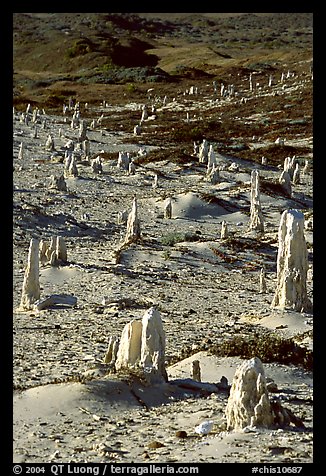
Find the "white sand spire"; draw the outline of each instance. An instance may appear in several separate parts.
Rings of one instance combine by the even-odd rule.
[[[140,239],[141,234],[140,227],[140,222],[138,218],[138,212],[137,201],[136,196],[133,200],[132,209],[128,216],[127,225],[127,229],[125,238],[124,242],[125,244],[134,242]]]
[[[253,170],[251,174],[251,195],[250,218],[250,224],[249,226],[251,230],[264,233],[264,221],[261,208],[260,194],[259,177],[259,170]]]
[[[281,217],[278,234],[277,276],[277,283],[274,297],[271,306],[279,308],[288,308],[300,312],[309,312],[311,309],[311,303],[307,295],[307,287],[306,283],[308,268],[308,255],[304,232],[304,216],[301,211],[294,209],[284,211]]]
[[[20,307],[25,310],[29,310],[33,309],[34,304],[40,297],[39,267],[39,240],[32,238],[30,242],[28,257],[28,261],[24,277]]]
[[[164,218],[171,219],[172,217],[172,199],[170,196],[166,201],[164,207]]]

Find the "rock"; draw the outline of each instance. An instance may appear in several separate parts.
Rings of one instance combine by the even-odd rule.
[[[52,266],[57,266],[67,262],[67,250],[66,245],[64,239],[60,235],[55,237],[51,237],[49,245],[42,239],[39,246],[40,250],[40,261],[42,265],[49,264]]]
[[[159,311],[153,307],[146,311],[142,319],[142,328],[141,349],[140,364],[150,381],[153,383],[157,381],[168,381],[165,366],[165,334],[161,318]]]
[[[103,171],[102,163],[101,161],[101,157],[99,156],[97,157],[91,161],[91,167],[93,172],[99,174],[101,174]]]
[[[253,170],[251,174],[251,194],[250,217],[250,222],[249,226],[251,230],[264,233],[264,222],[261,207],[260,198],[259,175],[258,170]]]
[[[65,306],[74,307],[77,303],[77,299],[75,296],[63,294],[56,294],[48,296],[48,297],[37,300],[34,304],[34,309],[39,311],[56,305],[61,305]]]
[[[39,267],[39,240],[32,238],[30,242],[27,267],[26,268],[24,277],[20,307],[25,310],[29,310],[33,309],[35,303],[40,297]]]
[[[160,448],[165,446],[164,444],[158,441],[153,441],[148,444],[148,448],[153,449],[155,449]]]
[[[78,136],[78,138],[79,142],[83,142],[83,141],[87,140],[87,127],[86,122],[82,120],[83,121],[80,121]]]
[[[164,208],[164,218],[171,219],[172,217],[172,199],[169,197],[166,202]]]
[[[228,382],[228,379],[224,376],[222,376],[220,380],[216,385],[218,389],[218,390],[222,391],[226,391],[230,390],[230,386]]]
[[[180,387],[180,388],[189,390],[205,394],[217,393],[219,389],[220,390],[225,390],[225,389],[224,385],[220,386],[221,384],[219,383],[217,384],[205,382],[200,382],[195,380],[191,378],[187,378],[185,379],[176,379],[171,382],[171,385],[174,385]]]
[[[194,360],[191,364],[191,373],[193,380],[200,382],[201,382],[201,374],[200,361],[198,360]]]
[[[279,308],[288,308],[300,312],[310,312],[312,307],[310,300],[308,300],[306,283],[308,268],[308,255],[306,243],[304,235],[304,217],[303,213],[295,209],[287,210],[282,213],[278,234],[277,276],[277,283],[274,297],[271,306]]]
[[[128,211],[126,210],[121,211],[123,212],[118,212],[117,219],[117,223],[120,224],[127,224],[128,218]]]
[[[133,160],[131,160],[128,167],[128,174],[131,175],[135,175],[136,171],[136,166]]]
[[[20,145],[18,155],[18,159],[23,160],[24,158],[24,148],[23,143],[20,143]]]
[[[187,432],[183,430],[178,430],[177,432],[176,430],[175,436],[178,438],[187,438],[188,436]]]
[[[264,268],[261,268],[260,275],[259,284],[260,282],[260,288],[259,292],[262,294],[267,292],[266,279],[265,272]]]
[[[202,163],[207,163],[208,161],[208,156],[209,150],[208,143],[206,139],[203,139],[203,141],[201,145],[200,143],[199,150],[199,162]]]
[[[66,182],[63,175],[62,174],[58,177],[56,177],[53,175],[50,176],[50,181],[49,188],[51,189],[55,189],[57,190],[66,192],[67,191],[67,187]]]
[[[292,189],[291,182],[291,178],[289,174],[286,170],[283,170],[279,179],[279,183],[281,184],[285,194],[290,197],[292,196]]]
[[[129,171],[130,159],[130,154],[128,153],[123,152],[119,152],[117,164],[117,167],[121,170]]]
[[[123,368],[130,368],[134,367],[139,364],[140,360],[141,347],[142,329],[142,322],[138,320],[133,320],[124,326],[121,336],[119,346],[117,352],[115,366],[116,370],[119,370]]]
[[[63,237],[59,236],[57,236],[56,239],[56,261],[60,263],[66,263],[67,261],[67,249],[65,241],[64,241]]]
[[[64,175],[66,178],[73,177],[77,177],[78,175],[78,170],[75,157],[73,154],[71,154],[65,159],[64,164]]]
[[[216,156],[213,147],[213,145],[210,145],[209,148],[208,155],[207,172],[206,172],[208,177],[209,176],[214,168],[218,167],[217,166]]]
[[[281,428],[288,427],[292,423],[297,427],[302,429],[306,428],[303,422],[300,418],[296,417],[292,411],[283,407],[280,401],[276,399],[271,401],[271,406],[273,414],[274,420],[275,425]]]
[[[160,315],[158,311],[154,308],[150,308],[145,313],[141,321],[135,319],[124,326],[116,354],[115,369],[118,371],[122,369],[140,370],[143,376],[150,384],[166,382],[168,380],[165,368],[165,335]],[[114,359],[113,354],[113,342],[110,338],[109,347],[104,361],[111,364]]]
[[[140,135],[141,133],[141,127],[138,123],[137,126],[136,124],[133,130],[134,135]]]
[[[204,421],[197,426],[195,428],[195,432],[201,436],[206,435],[212,430],[214,423],[213,421],[209,420],[205,421]]]
[[[298,162],[295,167],[295,169],[293,173],[293,184],[300,184],[300,168]]]
[[[153,188],[155,189],[158,188],[158,174],[155,174],[154,177],[152,187]]]
[[[270,427],[273,422],[273,417],[267,390],[264,369],[262,363],[259,358],[255,357],[245,362],[237,368],[233,380],[226,408],[227,429],[239,431],[248,426],[253,427]]]
[[[125,238],[124,243],[127,244],[134,242],[140,239],[140,223],[138,218],[137,209],[137,199],[135,198],[134,197],[133,202],[132,209],[128,216],[127,225],[127,229]]]
[[[107,351],[104,359],[104,363],[107,364],[115,364],[116,361],[119,344],[119,340],[116,338],[111,336],[109,340],[109,343]]]
[[[45,145],[45,149],[48,151],[53,151],[54,149],[54,141],[51,135],[49,134]]]
[[[227,223],[224,219],[222,222],[221,233],[220,238],[223,239],[227,239],[229,235],[228,234],[228,228]]]
[[[291,158],[292,157],[286,157],[284,160],[284,164],[283,168],[286,173],[287,171],[290,176],[290,179],[293,179],[294,172],[297,164],[295,155]]]
[[[219,172],[219,170],[216,165],[212,165],[214,166],[211,168],[209,173],[207,179],[212,185],[216,185],[219,181],[220,177]]]

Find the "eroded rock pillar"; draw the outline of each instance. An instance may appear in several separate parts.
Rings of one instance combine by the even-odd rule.
[[[270,427],[273,423],[274,418],[268,396],[264,370],[262,363],[257,356],[241,364],[237,369],[234,376],[226,408],[227,430],[233,430],[238,431],[248,426],[265,427]]]
[[[26,267],[23,284],[22,290],[22,294],[20,307],[25,310],[29,310],[33,309],[34,302],[41,298],[40,297],[39,269],[39,240],[33,238],[30,242],[27,267]]]
[[[278,234],[277,276],[277,282],[275,294],[272,303],[272,307],[287,308],[300,312],[309,312],[312,306],[307,294],[306,282],[308,269],[308,255],[304,232],[304,217],[303,213],[295,209],[290,209],[283,212],[280,223]]]

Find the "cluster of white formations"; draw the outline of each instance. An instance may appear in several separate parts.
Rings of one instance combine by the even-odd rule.
[[[22,290],[20,309],[25,310],[30,310],[34,309],[36,304],[40,299],[40,289],[39,270],[40,264],[45,265],[57,266],[67,262],[67,250],[65,242],[61,236],[51,237],[49,244],[44,241],[32,238],[30,242],[27,264],[25,271]]]
[[[292,184],[296,185],[300,183],[300,166],[297,160],[296,156],[291,157],[286,157],[284,160],[284,164],[282,172],[279,179],[279,183],[283,186],[285,192],[290,198],[292,195]],[[309,163],[310,162],[306,161],[303,170],[304,175],[309,169]]]
[[[284,210],[281,219],[278,234],[277,276],[277,282],[275,294],[272,303],[272,307],[287,308],[300,312],[309,312],[311,309],[311,303],[307,295],[307,288],[306,284],[308,267],[308,255],[304,232],[304,214],[296,209]]]
[[[141,375],[150,385],[164,383],[168,381],[165,366],[165,334],[160,314],[155,308],[149,308],[141,319],[135,319],[124,326],[120,339],[111,336],[104,362],[114,368],[117,372]],[[304,234],[304,215],[297,210],[286,210],[282,215],[278,233],[277,282],[271,308],[289,309],[298,312],[309,312],[312,307],[307,295],[308,254]],[[269,428],[275,424],[275,407],[269,400],[263,366],[259,358],[255,357],[243,363],[236,371],[226,408],[227,430],[238,431],[248,427],[258,427]],[[74,296],[54,295],[40,299],[39,266],[59,266],[67,262],[67,250],[63,237],[55,236],[48,242],[31,239],[27,267],[25,273],[20,306],[22,310],[40,310],[55,304],[75,305],[77,300]],[[77,163],[82,156],[95,174],[104,174],[98,180],[106,178],[102,168],[106,165],[100,155],[91,157],[86,122],[80,119],[79,109],[76,107],[70,127],[78,133],[77,143],[70,139],[65,143],[64,173],[58,177],[51,176],[49,189],[67,192],[66,178],[78,177]],[[200,164],[205,164],[201,178],[208,189],[223,190],[222,186],[213,187],[224,180],[223,169],[228,175],[239,172],[239,166],[236,161],[226,168],[218,167],[222,158],[217,156],[212,145],[205,138],[199,146],[194,143],[194,155]],[[260,175],[258,169],[251,172],[250,211],[249,231],[259,234],[264,233],[265,228],[260,195]],[[118,223],[126,227],[123,245],[118,251],[141,240],[141,230],[136,197],[130,211],[124,210],[118,214]],[[292,197],[292,186],[300,183],[300,167],[295,157],[287,157],[284,162],[282,174],[279,180],[288,196]],[[133,184],[133,177],[125,177],[136,173],[136,166],[129,152],[119,152],[114,173]],[[172,218],[177,216],[177,204],[173,211],[172,190],[169,189],[164,205],[165,226],[176,223]],[[139,124],[135,126],[134,133],[145,135],[146,123],[149,119],[147,106],[143,106]],[[155,174],[150,185],[155,191],[155,195],[159,195],[164,186],[164,179]],[[201,370],[199,360],[193,360],[191,370],[192,379],[201,383]],[[221,97],[230,98],[238,94],[233,85],[226,86],[221,84]],[[259,293],[267,293],[266,270],[262,267],[259,276]],[[227,240],[230,235],[227,222],[223,219],[221,229],[220,240]],[[54,138],[49,134],[45,145],[46,151],[55,152]],[[259,86],[250,75],[250,91],[257,91]],[[281,407],[277,410],[279,421],[287,419]],[[23,143],[21,143],[18,155],[19,160],[24,161]],[[92,129],[104,122],[103,114],[97,122],[93,121]],[[197,434],[207,434],[207,429],[198,426]],[[197,88],[190,87],[189,95],[199,94]],[[268,87],[273,87],[273,78],[269,77]],[[302,173],[307,173],[309,165],[307,161]],[[262,157],[262,165],[267,166],[267,158]],[[275,142],[280,145],[284,144],[284,139],[279,139]],[[191,120],[187,111],[187,123]],[[213,91],[217,93],[217,82]],[[61,130],[58,137],[62,137]],[[31,114],[30,109],[26,114]]]
[[[273,423],[273,415],[268,395],[264,370],[262,363],[259,358],[255,357],[243,363],[236,371],[233,380],[227,404],[226,411],[227,429],[238,431],[248,427],[270,427]]]
[[[124,326],[121,336],[120,341],[111,337],[104,362],[113,365],[116,370],[140,371],[142,376],[151,384],[167,382],[167,376],[165,368],[165,334],[161,318],[159,311],[153,307],[146,311],[141,320],[133,320]]]
[[[52,266],[57,266],[63,264],[67,262],[67,248],[63,237],[59,236],[55,236],[50,239],[49,243],[41,239],[39,247],[40,249],[40,254],[39,258],[42,265],[48,264]]]

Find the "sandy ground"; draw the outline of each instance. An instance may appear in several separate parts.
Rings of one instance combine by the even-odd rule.
[[[266,231],[261,238],[248,231],[250,200],[250,172],[259,167],[261,176],[267,179],[278,178],[279,170],[270,166],[261,166],[245,160],[237,161],[238,171],[227,170],[235,158],[220,155],[220,182],[214,186],[205,180],[205,168],[195,156],[182,166],[172,161],[155,162],[137,167],[135,175],[129,175],[117,168],[118,151],[129,151],[136,157],[139,149],[139,139],[126,143],[133,136],[99,128],[87,131],[93,157],[103,152],[116,153],[116,158],[103,160],[103,174],[94,174],[86,161],[78,162],[78,177],[67,179],[67,193],[48,189],[49,176],[63,174],[63,163],[58,159],[68,138],[77,139],[78,129],[72,130],[63,117],[46,115],[46,129],[38,127],[38,138],[32,138],[33,126],[21,123],[17,112],[14,116],[14,297],[14,457],[14,462],[289,462],[313,462],[312,371],[298,362],[281,363],[278,355],[273,362],[264,362],[267,377],[273,379],[277,387],[275,395],[304,422],[305,428],[288,427],[237,433],[225,431],[225,409],[228,391],[205,392],[188,389],[181,383],[190,378],[190,361],[196,358],[201,362],[202,382],[217,383],[225,375],[230,385],[236,368],[243,360],[235,348],[233,356],[214,355],[213,349],[223,342],[238,336],[268,339],[269,334],[292,340],[304,349],[312,350],[312,315],[270,309],[276,282],[277,233],[281,212],[287,208],[301,208],[307,220],[312,216],[312,170],[301,177],[301,183],[294,186],[292,198],[262,193],[261,197]],[[140,318],[152,304],[160,310],[166,336],[166,360],[169,382],[163,386],[145,387],[127,375],[109,374],[103,361],[110,336],[119,336],[125,324],[134,318]],[[30,238],[48,239],[58,235],[63,236],[67,244],[68,264],[58,267],[43,266],[40,270],[41,297],[52,294],[68,294],[78,297],[75,308],[56,306],[40,311],[22,312],[18,310]],[[134,195],[138,200],[142,240],[123,251],[118,265],[114,260],[114,252],[122,242],[125,234],[125,224],[118,224],[118,212],[130,210]],[[312,262],[312,230],[307,227],[306,238],[309,248],[308,296],[312,298],[313,279]],[[206,419],[214,420],[214,427],[208,435],[201,437],[194,432],[195,425]],[[168,244],[166,239],[177,234],[190,233],[194,240]],[[165,201],[170,195],[173,202],[172,220],[165,219],[162,213]],[[263,265],[266,271],[267,293],[259,293],[259,274]],[[55,155],[45,151],[44,145],[49,132],[55,137]],[[219,239],[223,219],[227,222],[233,241]],[[24,142],[24,160],[18,159],[18,148]],[[154,173],[159,173],[157,188],[153,188]],[[156,147],[143,143],[148,152]],[[305,145],[311,146],[311,137],[305,139]],[[186,431],[183,439],[179,431]],[[99,108],[99,114],[108,112]]]

